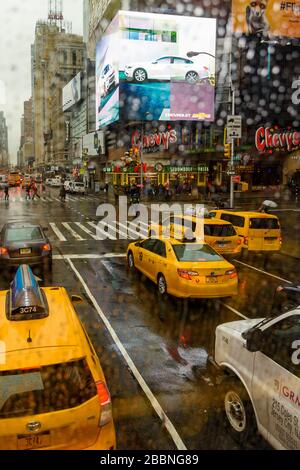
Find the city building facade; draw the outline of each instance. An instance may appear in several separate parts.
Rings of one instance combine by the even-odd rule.
[[[8,141],[8,128],[6,123],[6,119],[3,111],[0,111],[0,168],[5,168],[8,166],[9,162]]]
[[[45,21],[40,21],[36,24],[35,41],[33,48],[33,74],[32,78],[33,86],[34,133],[35,167],[40,170],[59,167],[64,168],[69,166],[69,156],[68,152],[69,136],[68,117],[62,111],[62,88],[83,68],[84,52],[83,37],[69,33],[58,25]]]
[[[249,188],[258,189],[265,186],[286,184],[291,174],[299,168],[298,159],[299,146],[296,138],[293,147],[287,147],[284,138],[275,137],[275,144],[262,148],[257,145],[258,137],[262,132],[283,136],[298,132],[300,120],[299,108],[295,104],[295,83],[300,75],[299,40],[291,37],[276,37],[272,40],[267,40],[260,34],[239,34],[233,29],[232,16],[232,4],[229,0],[210,2],[199,1],[183,5],[179,12],[176,7],[159,1],[99,1],[86,0],[85,18],[88,56],[95,58],[96,45],[119,9],[144,12],[213,18],[217,19],[215,109],[215,119],[212,123],[204,122],[200,123],[180,121],[166,122],[156,121],[139,123],[122,120],[122,115],[117,123],[106,125],[108,162],[107,172],[114,183],[128,182],[128,170],[125,155],[135,150],[132,146],[133,136],[138,131],[141,135],[145,132],[151,136],[170,130],[176,130],[176,144],[172,144],[167,150],[160,147],[143,149],[143,160],[150,176],[155,178],[158,183],[170,177],[161,177],[162,168],[173,169],[177,166],[174,177],[179,173],[184,180],[196,180],[205,185],[211,183],[228,188],[231,174],[235,174],[239,180],[248,183]],[[233,160],[235,168],[231,168],[231,146],[227,152],[228,144],[225,132],[227,117],[232,114],[240,115],[242,120],[242,137],[235,140]],[[208,170],[204,177],[195,171],[197,167]],[[137,159],[133,172],[139,174],[139,164]],[[284,59],[284,69],[281,71]]]

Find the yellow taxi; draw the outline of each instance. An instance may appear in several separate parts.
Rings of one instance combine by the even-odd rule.
[[[112,416],[111,399],[97,355],[72,305],[80,298],[69,297],[65,289],[60,287],[40,288],[29,267],[21,266],[18,271],[9,291],[0,291],[0,450],[28,450],[32,449],[53,450],[113,450],[116,446],[115,430]]]
[[[157,236],[169,236],[177,239],[181,239],[184,232],[185,228],[190,228],[197,240],[203,240],[219,253],[225,256],[232,256],[237,257],[241,252],[242,242],[235,229],[230,222],[223,220],[217,220],[212,217],[207,217],[201,218],[194,215],[174,215],[163,220],[161,225],[152,224],[149,229],[149,237],[154,238]]]
[[[260,212],[246,211],[235,212],[226,210],[214,210],[209,212],[211,216],[219,220],[223,220],[231,223],[236,230],[241,240],[243,250],[247,252],[256,251],[277,252],[281,249],[282,241],[281,227],[277,216]]]
[[[138,242],[130,244],[127,251],[128,268],[132,270],[136,268],[152,281],[158,285],[159,294],[163,295],[167,293],[180,298],[210,298],[229,297],[237,295],[238,281],[238,275],[234,266],[227,261],[209,245],[204,243],[190,242],[186,242],[173,239],[164,239],[162,236],[155,239],[151,238]]]

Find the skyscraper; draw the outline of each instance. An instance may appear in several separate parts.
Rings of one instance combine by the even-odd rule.
[[[0,167],[3,168],[7,167],[9,158],[8,155],[8,129],[6,124],[6,120],[3,111],[0,111]]]

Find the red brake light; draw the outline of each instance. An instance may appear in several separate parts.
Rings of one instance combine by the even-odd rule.
[[[111,401],[109,392],[104,382],[97,382],[96,384],[97,388],[98,396],[101,406],[104,406],[110,404]]]
[[[231,280],[232,279],[239,277],[238,276],[236,269],[231,270],[227,271],[226,271],[225,275],[229,275]]]
[[[51,251],[51,246],[49,244],[45,244],[43,247],[43,251]]]
[[[237,244],[240,245],[241,245],[242,242],[240,238],[237,240]]]
[[[3,247],[0,247],[0,255],[6,255],[8,252],[7,248]]]
[[[191,271],[182,269],[178,269],[177,271],[179,276],[184,279],[188,280],[192,280],[192,278],[197,276],[199,275],[198,272],[194,271]]]
[[[248,237],[244,237],[244,244],[247,245],[248,245]]]
[[[112,413],[111,400],[109,392],[105,383],[99,381],[96,384],[98,395],[99,400],[101,407],[101,413],[99,422],[99,426],[102,427],[109,423],[112,419]]]

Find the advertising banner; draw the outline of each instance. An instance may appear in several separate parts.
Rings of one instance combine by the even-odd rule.
[[[232,0],[233,32],[240,34],[262,36],[271,39],[274,37],[279,37],[300,38],[300,2],[289,2],[282,0]]]
[[[81,100],[81,72],[79,72],[63,89],[63,111],[67,111],[69,109]]]
[[[193,121],[214,121],[215,77],[216,23],[214,19],[187,17],[170,15],[119,11],[121,48],[119,68],[120,75],[122,111],[123,119],[159,120],[176,121],[180,120]]]
[[[104,127],[118,120],[119,118],[119,56],[120,52],[119,35],[119,20],[117,15],[110,24],[96,47],[96,121],[97,129]]]
[[[103,127],[121,118],[125,120],[198,121],[214,121],[215,87],[216,19],[199,18],[159,14],[120,11],[109,26],[97,47],[96,55],[97,79],[97,129]]]

